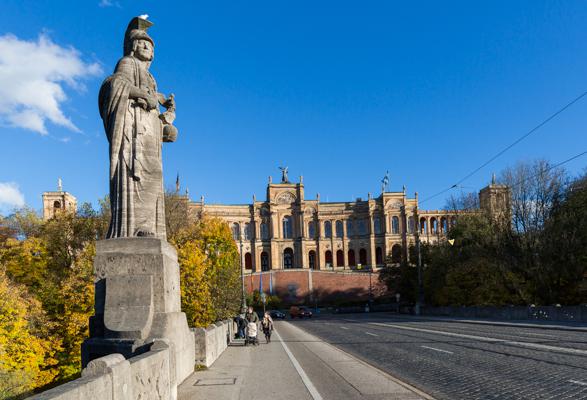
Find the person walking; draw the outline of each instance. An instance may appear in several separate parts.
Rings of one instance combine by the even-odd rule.
[[[236,323],[237,327],[237,338],[242,339],[246,338],[245,337],[245,331],[247,322],[245,318],[246,314],[245,315],[245,310],[243,309],[242,313],[238,315],[234,318],[234,322]]]
[[[266,339],[266,343],[270,343],[271,338],[271,334],[273,330],[273,321],[269,313],[270,312],[265,312],[263,319],[261,323],[264,334]]]

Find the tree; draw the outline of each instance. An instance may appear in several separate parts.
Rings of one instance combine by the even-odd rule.
[[[57,362],[54,358],[55,350],[59,348],[59,343],[55,340],[47,339],[45,329],[49,323],[38,301],[28,293],[25,287],[10,281],[3,268],[0,267],[0,394],[1,398],[14,397],[27,394],[32,390],[43,386],[51,382],[58,372],[55,366]]]

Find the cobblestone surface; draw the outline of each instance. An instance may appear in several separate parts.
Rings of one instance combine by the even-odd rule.
[[[314,320],[295,321],[296,325],[332,344],[413,385],[439,399],[587,399],[587,332],[579,332],[534,328],[528,328],[419,320],[373,315],[322,316]],[[549,346],[561,349],[528,348],[518,342]],[[481,337],[479,339],[448,336],[442,332]],[[500,339],[508,342],[490,342],[481,338]],[[423,329],[433,332],[407,330],[399,327]],[[568,349],[579,350],[578,354],[569,354]]]

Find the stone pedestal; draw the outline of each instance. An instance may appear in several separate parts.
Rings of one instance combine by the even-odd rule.
[[[169,344],[172,351],[175,374],[178,383],[182,381],[193,371],[195,354],[193,333],[189,330],[185,314],[180,310],[180,293],[179,268],[175,249],[163,239],[137,237],[135,238],[120,238],[98,241],[94,263],[95,281],[95,314],[90,320],[90,337],[82,345],[82,366],[85,367],[91,360],[113,353],[119,353],[128,358],[148,351],[155,339],[165,339]]]

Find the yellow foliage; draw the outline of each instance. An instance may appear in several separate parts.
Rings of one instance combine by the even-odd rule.
[[[54,358],[55,350],[59,348],[59,342],[40,337],[45,324],[47,323],[39,301],[30,296],[23,286],[11,283],[2,267],[0,273],[0,394],[6,396],[15,396],[45,385],[51,382],[59,371],[53,367],[58,363]]]

